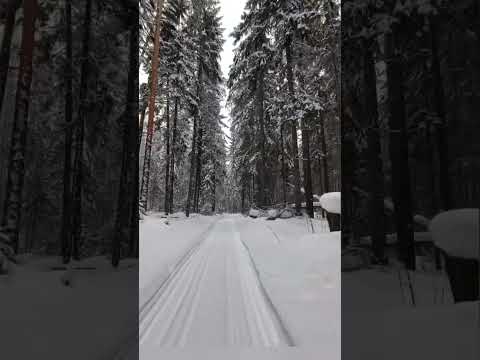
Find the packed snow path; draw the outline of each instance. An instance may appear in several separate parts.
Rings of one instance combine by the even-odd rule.
[[[287,332],[262,286],[248,250],[243,243],[232,218],[221,218],[209,231],[204,239],[186,254],[166,280],[141,310],[139,327],[140,347],[143,349],[151,347],[204,346],[223,346],[272,347],[293,345]]]

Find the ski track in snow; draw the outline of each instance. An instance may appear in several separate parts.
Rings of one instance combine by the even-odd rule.
[[[196,247],[192,249],[176,267],[171,275],[161,286],[147,305],[140,311],[139,334],[139,341],[142,351],[159,347],[212,346],[272,347],[293,346],[290,337],[263,289],[251,258],[240,238],[239,232],[235,230],[235,221],[231,218],[224,218],[215,223],[203,241]]]

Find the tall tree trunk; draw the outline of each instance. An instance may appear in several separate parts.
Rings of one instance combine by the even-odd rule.
[[[170,169],[170,155],[171,157],[170,150],[170,98],[169,94],[167,94],[166,117],[166,151],[165,174],[165,190],[164,207],[164,211],[168,216],[169,210],[169,196],[170,192],[169,191]],[[167,88],[168,86],[168,80],[167,82]]]
[[[364,81],[365,107],[368,130],[367,138],[368,146],[368,171],[369,193],[369,212],[368,223],[369,223],[373,252],[376,258],[380,260],[384,259],[385,235],[384,190],[383,165],[381,157],[380,130],[378,122],[377,92],[376,89],[377,83],[376,78],[375,63],[371,48],[372,42],[365,42],[364,65]]]
[[[282,184],[282,188],[283,202],[284,208],[287,204],[287,173],[285,157],[286,149],[284,137],[284,124],[283,121],[280,127],[281,145],[281,153],[282,151],[281,160],[281,168]]]
[[[138,139],[139,137],[139,142],[141,145],[141,142],[143,134],[145,117],[146,117],[147,104],[146,104],[142,106],[140,119],[139,130]]]
[[[72,227],[72,147],[73,133],[72,129],[73,109],[73,67],[72,44],[72,15],[71,0],[65,0],[66,34],[65,32],[66,42],[66,56],[65,79],[65,134],[64,157],[63,188],[63,204],[61,236],[61,252],[64,263],[68,263],[71,255]]]
[[[353,123],[353,112],[350,103],[351,96],[346,90],[342,94],[342,107],[341,120],[342,130],[341,137],[342,149],[341,153],[342,179],[341,190],[342,190],[341,203],[341,211],[342,223],[341,236],[342,240],[341,245],[343,250],[349,245],[355,233],[353,223],[355,219],[354,214],[354,200],[355,194],[353,190],[355,169],[358,159],[356,159],[355,138],[355,133]]]
[[[157,96],[158,84],[158,70],[159,60],[161,15],[162,13],[164,0],[158,0],[157,5],[157,11],[155,21],[154,44],[152,56],[150,92],[148,110],[148,115],[147,132],[145,146],[145,153],[142,173],[142,177],[140,191],[140,200],[143,210],[146,211],[148,206],[148,195],[150,175],[151,154],[154,129],[155,111],[155,104]]]
[[[253,172],[251,176],[250,197],[250,204],[252,204],[253,203],[255,198],[254,199],[255,191],[255,175]]]
[[[12,37],[14,32],[15,22],[16,13],[20,5],[20,0],[9,0],[6,6],[5,15],[5,23],[3,33],[2,43],[0,51],[0,114],[2,113],[3,103],[7,82],[10,58]]]
[[[213,181],[212,188],[212,213],[214,214],[216,210],[216,174],[215,165],[214,167],[214,171],[212,177],[212,183]]]
[[[73,209],[72,213],[73,221],[73,228],[72,255],[74,259],[78,260],[80,255],[80,247],[83,235],[83,224],[82,203],[84,179],[84,147],[86,119],[88,108],[87,99],[88,83],[90,70],[89,65],[92,7],[92,0],[87,0],[84,17],[82,47],[82,56],[80,80],[79,101],[80,101],[77,122],[77,127],[75,143],[74,165],[73,170]]]
[[[173,131],[172,145],[171,158],[170,180],[169,192],[170,190],[169,199],[170,203],[169,204],[169,212],[171,213],[173,212],[174,198],[174,190],[175,168],[175,158],[177,147],[177,131],[178,109],[178,96],[175,97],[174,108]]]
[[[301,193],[300,184],[301,180],[300,177],[299,154],[297,132],[297,120],[293,118],[290,129],[291,130],[292,144],[292,159],[294,164],[293,175],[294,186],[295,202],[295,207],[297,215],[301,213]],[[289,93],[293,104],[297,103],[295,100],[294,81],[293,69],[292,54],[292,40],[291,35],[287,35],[285,46],[286,53],[287,69],[287,78]],[[291,116],[295,116],[292,113]]]
[[[438,204],[436,194],[436,182],[434,165],[435,163],[434,156],[434,147],[432,143],[431,138],[432,125],[429,123],[427,123],[425,138],[426,160],[426,164],[427,178],[429,190],[430,199],[429,204],[429,216],[434,217],[438,210]]]
[[[439,159],[440,181],[440,191],[443,210],[448,210],[452,208],[451,182],[449,172],[449,144],[447,135],[448,131],[445,106],[445,101],[446,101],[440,66],[440,61],[438,52],[436,20],[432,18],[430,28],[432,60],[432,76],[434,92],[434,98],[435,110],[440,120],[439,124],[436,128],[436,139]]]
[[[136,200],[135,181],[139,177],[136,171],[138,160],[137,146],[138,140],[138,123],[137,119],[138,109],[138,70],[139,66],[138,49],[139,38],[138,35],[138,11],[135,6],[132,16],[136,21],[132,21],[130,32],[129,57],[129,68],[127,84],[126,107],[124,114],[122,117],[123,137],[122,165],[120,175],[120,182],[117,203],[117,212],[115,222],[115,231],[112,246],[112,265],[116,268],[119,264],[121,253],[121,243],[129,244],[130,255],[133,253],[136,236],[132,234],[131,229],[136,224],[132,220],[132,212],[138,214],[137,207],[131,204],[138,204]],[[126,227],[127,231],[123,231]]]
[[[260,127],[259,145],[261,154],[261,161],[258,162],[258,193],[258,206],[263,207],[267,206],[266,195],[267,174],[266,167],[267,161],[266,146],[265,122],[264,115],[264,75],[262,70],[257,76],[256,88],[256,115],[258,123]]]
[[[193,134],[191,148],[189,156],[190,156],[189,184],[188,185],[187,201],[185,211],[187,217],[189,217],[191,206],[193,192],[195,168],[195,161],[196,157],[195,157],[197,137],[197,128],[198,114],[194,115]]]
[[[199,57],[198,61],[197,78],[197,90],[196,88],[197,105],[194,116],[193,132],[190,156],[189,184],[188,187],[187,200],[185,212],[188,218],[191,210],[192,197],[194,197],[195,187],[195,176],[196,172],[195,169],[197,145],[198,130],[197,128],[199,124],[200,120],[200,110],[199,105],[201,102],[201,84],[203,77],[201,65]]]
[[[329,175],[329,171],[328,152],[326,142],[326,135],[325,118],[325,114],[319,113],[321,133],[321,139],[320,137],[321,142],[322,160],[322,166],[323,184],[324,192],[326,193],[330,191]]]
[[[8,175],[5,200],[5,205],[2,224],[8,237],[8,244],[16,254],[19,249],[19,236],[21,216],[22,200],[22,195],[24,184],[25,166],[26,140],[31,90],[33,66],[33,58],[35,43],[34,35],[35,33],[35,22],[38,9],[36,0],[25,0],[23,7],[24,15],[20,57],[20,66],[16,92],[13,130],[11,140],[10,153],[8,167]]]
[[[245,186],[245,181],[246,180],[242,179],[241,194],[241,212],[243,213],[245,210],[245,197],[246,193]]]
[[[195,184],[194,199],[194,207],[196,212],[199,213],[199,201],[201,189],[201,177],[202,167],[203,145],[203,136],[204,130],[202,124],[202,119],[200,116],[198,127],[199,125],[198,134],[197,148],[196,157],[197,155],[196,162]]]
[[[387,49],[387,79],[388,103],[390,115],[390,151],[392,170],[392,191],[395,210],[395,215],[396,227],[400,256],[408,269],[415,270],[415,254],[413,230],[412,204],[411,195],[410,174],[408,156],[408,139],[406,131],[406,114],[404,96],[403,66],[398,44],[398,28],[394,28],[392,34],[387,36],[386,51]]]
[[[313,199],[312,181],[311,166],[310,141],[310,131],[308,128],[307,119],[309,118],[304,118],[301,125],[302,129],[302,156],[304,176],[304,184],[306,204],[306,209],[307,213],[310,218],[314,218]],[[307,116],[310,117],[311,113]]]

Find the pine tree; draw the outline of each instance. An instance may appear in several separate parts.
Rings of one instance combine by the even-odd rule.
[[[195,50],[194,54],[197,62],[196,67],[196,89],[197,105],[194,109],[194,120],[190,156],[189,184],[185,211],[188,218],[193,205],[194,210],[198,211],[200,194],[201,189],[200,182],[202,170],[202,163],[201,159],[203,155],[204,116],[202,105],[205,98],[205,94],[208,90],[207,86],[218,86],[221,81],[221,73],[219,65],[219,59],[223,44],[222,31],[220,27],[219,7],[217,1],[203,1],[199,0],[193,2],[193,8],[190,19],[186,22],[190,24],[192,33]]]
[[[20,6],[21,0],[9,0],[6,5],[4,10],[5,14],[5,22],[1,46],[0,51],[0,113],[2,112],[3,104],[4,99],[10,60],[11,46],[12,39],[15,23],[15,19],[17,11]]]
[[[66,48],[65,71],[65,136],[64,165],[63,180],[64,184],[63,189],[63,201],[62,224],[61,239],[62,245],[61,247],[63,262],[68,264],[71,254],[72,228],[72,156],[73,134],[72,128],[73,112],[73,56],[72,23],[72,11],[71,0],[65,0],[65,38]]]
[[[8,170],[8,180],[6,189],[5,206],[2,224],[8,237],[8,245],[16,252],[18,252],[19,246],[20,217],[21,217],[25,170],[26,134],[28,123],[28,119],[30,100],[35,42],[35,24],[38,10],[36,0],[25,0],[23,6],[23,10],[24,14],[21,47],[20,68],[17,83],[15,102],[14,126],[11,138],[11,143]]]

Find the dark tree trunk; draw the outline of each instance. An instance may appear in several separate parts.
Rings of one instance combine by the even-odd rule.
[[[386,47],[387,53],[387,77],[388,103],[390,115],[390,151],[392,170],[392,193],[394,202],[396,227],[400,256],[408,269],[415,270],[415,256],[413,224],[411,192],[410,175],[408,155],[408,139],[406,129],[406,115],[404,93],[403,65],[398,43],[398,29],[394,29],[391,35],[387,37]]]
[[[440,191],[443,210],[447,210],[452,208],[451,182],[449,172],[449,155],[448,130],[445,107],[445,101],[446,101],[443,84],[441,72],[437,41],[437,28],[435,23],[436,19],[432,19],[431,28],[430,30],[431,34],[432,70],[432,76],[434,92],[434,98],[435,110],[440,120],[440,124],[436,129],[436,139],[438,152],[440,176],[439,175],[440,185]]]
[[[191,206],[192,200],[196,201],[195,200],[194,193],[195,193],[196,177],[195,165],[197,157],[196,156],[198,131],[197,127],[199,127],[200,119],[200,110],[197,104],[194,115],[193,134],[190,155],[189,186],[188,184],[187,202],[185,212],[187,217],[189,217]],[[197,82],[197,99],[199,105],[200,103],[202,93],[201,88],[201,84],[203,77],[200,59],[198,59]]]
[[[212,183],[213,181],[212,188],[212,213],[214,214],[216,210],[216,177],[215,170],[214,168],[214,172],[212,176]]]
[[[171,213],[173,212],[174,198],[174,190],[175,168],[175,158],[177,147],[176,145],[177,141],[177,131],[178,109],[178,97],[175,97],[174,109],[173,130],[172,128],[173,134],[172,142],[171,163],[170,176],[170,180],[169,192],[170,190],[169,199],[170,203],[169,204],[169,212]]]
[[[154,129],[155,111],[155,104],[157,96],[159,55],[160,43],[160,37],[161,17],[164,0],[158,0],[157,5],[157,11],[155,19],[154,44],[152,58],[151,77],[148,110],[148,115],[147,132],[145,144],[145,153],[142,174],[142,178],[140,186],[140,204],[145,212],[147,211],[148,205],[148,195],[150,175],[151,153]]]
[[[326,193],[324,184],[323,167],[323,157],[320,153],[317,157],[317,163],[319,179],[320,194]],[[317,129],[318,130],[316,134],[316,140],[318,144],[319,150],[323,150],[321,149],[322,139],[322,132],[320,124],[318,124]],[[319,120],[320,120],[322,115],[319,112],[317,115]]]
[[[250,192],[250,205],[254,202],[255,188],[255,174],[253,174],[251,175]]]
[[[365,42],[364,65],[364,82],[365,108],[367,125],[368,159],[369,206],[369,213],[368,220],[374,256],[380,260],[384,260],[385,236],[384,189],[383,167],[381,157],[380,130],[378,122],[378,111],[376,86],[377,86],[375,63],[373,56],[371,47],[373,42]]]
[[[295,202],[295,208],[298,216],[301,212],[301,193],[300,184],[301,180],[300,177],[299,154],[297,134],[297,123],[296,119],[291,119],[292,122],[290,127],[292,140],[292,159],[294,164],[293,173],[294,188]],[[291,97],[293,105],[297,102],[295,100],[294,81],[293,69],[292,52],[292,40],[291,35],[288,35],[286,41],[285,45],[287,66],[287,80],[288,84],[289,94]]]
[[[245,210],[245,184],[243,179],[242,183],[241,194],[241,208],[242,214]]]
[[[145,117],[146,116],[147,104],[142,105],[141,114],[139,128],[139,132],[138,136],[139,140],[139,144],[141,144],[141,142],[143,134]]]
[[[256,117],[260,128],[259,139],[259,146],[261,154],[261,161],[257,162],[258,168],[258,191],[257,206],[263,207],[267,205],[266,196],[266,191],[267,175],[266,166],[267,162],[266,147],[265,148],[266,143],[264,111],[264,81],[263,70],[257,75],[256,90]]]
[[[435,162],[433,154],[434,150],[434,147],[431,140],[431,131],[432,125],[427,123],[425,138],[426,160],[426,166],[427,178],[429,190],[430,199],[429,204],[429,215],[432,217],[437,213],[438,209],[438,205],[436,191],[437,186],[436,183],[435,173],[434,166]]]
[[[38,9],[36,0],[25,0],[23,8],[24,12],[23,28],[21,44],[19,77],[18,75],[15,103],[14,122],[11,140],[10,153],[8,165],[8,175],[5,200],[5,205],[2,224],[5,228],[9,241],[9,245],[17,254],[19,249],[19,235],[21,216],[25,169],[26,138],[30,100],[33,65],[33,58],[35,43],[34,35],[35,33],[35,22]]]
[[[286,149],[285,150],[284,131],[284,124],[282,123],[280,127],[281,145],[281,166],[282,184],[282,188],[283,202],[284,208],[287,204],[287,173],[285,157]]]
[[[189,181],[186,206],[185,210],[186,216],[189,217],[191,206],[193,192],[195,168],[195,161],[196,157],[195,156],[197,137],[197,126],[198,114],[194,115],[193,134],[190,155],[190,160]]]
[[[306,209],[307,213],[310,218],[314,218],[313,200],[312,183],[311,163],[310,144],[310,134],[308,119],[312,114],[310,114],[302,120],[302,154],[304,177],[304,184],[306,204]]]
[[[82,56],[80,80],[79,101],[80,101],[77,122],[77,127],[75,143],[74,165],[73,170],[73,197],[72,201],[73,209],[72,213],[73,221],[73,226],[72,257],[77,260],[80,258],[80,247],[83,235],[83,224],[82,203],[84,180],[84,147],[86,119],[88,109],[87,98],[88,83],[90,70],[89,65],[92,7],[92,0],[87,0],[84,17],[82,47]]]
[[[203,146],[203,136],[204,130],[202,125],[201,118],[199,118],[198,140],[197,143],[196,161],[195,172],[195,181],[194,202],[194,206],[195,212],[199,213],[199,203],[201,188],[201,178],[202,168]]]
[[[319,114],[321,131],[321,135],[320,139],[321,143],[322,159],[322,165],[323,185],[323,189],[325,193],[330,192],[329,173],[329,169],[328,154],[326,142],[326,134],[325,121],[324,114],[320,113]]]
[[[342,239],[342,249],[349,245],[351,242],[351,238],[354,233],[354,200],[355,194],[353,191],[354,178],[355,172],[355,165],[358,161],[355,157],[355,134],[354,132],[352,110],[348,101],[350,97],[345,90],[342,94],[342,111],[341,116],[342,132],[341,137],[342,149],[341,153],[342,175],[342,182],[341,186],[342,192],[341,201],[342,231],[341,235]]]
[[[134,196],[133,201],[131,205],[130,232],[129,256],[138,258],[139,254],[139,212],[140,190],[139,169],[140,171],[139,157],[141,142],[141,138],[138,137],[138,129],[136,140],[136,146],[134,154],[135,159],[133,159],[134,166],[133,169],[133,191]],[[137,122],[133,125],[136,126]]]
[[[15,21],[16,13],[20,5],[20,0],[9,0],[6,6],[5,15],[5,23],[3,33],[2,43],[0,51],[0,115],[3,107],[3,102],[5,93],[8,75],[9,66],[11,49],[11,43],[15,25]]]
[[[166,117],[166,151],[165,174],[165,190],[164,207],[164,211],[168,216],[169,210],[169,202],[170,204],[169,198],[170,190],[169,192],[170,169],[170,155],[171,157],[170,150],[170,98],[169,94],[167,94]],[[168,80],[167,82],[167,88],[168,86]]]
[[[65,0],[66,29],[66,55],[65,78],[65,136],[63,186],[63,206],[61,236],[61,250],[64,263],[68,263],[70,259],[71,253],[72,227],[72,147],[73,133],[72,129],[73,109],[73,69],[72,46],[72,15],[71,0]]]
[[[137,207],[131,204],[137,204],[137,195],[135,183],[138,181],[138,174],[137,170],[138,158],[137,148],[138,140],[138,123],[137,119],[138,109],[138,71],[139,65],[138,50],[138,12],[132,9],[134,17],[137,21],[132,21],[130,32],[129,72],[128,73],[126,107],[124,116],[122,116],[123,134],[123,139],[122,164],[120,178],[119,192],[117,202],[117,209],[114,238],[112,244],[112,264],[115,268],[119,265],[122,243],[128,244],[130,255],[134,252],[137,235],[132,234],[131,228],[136,227],[132,213],[138,214]]]

